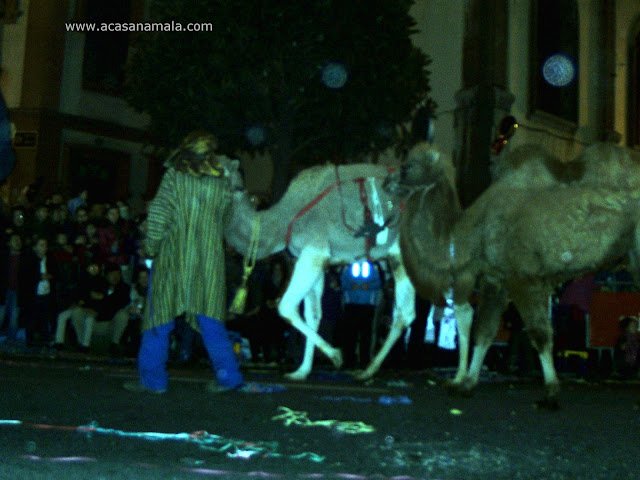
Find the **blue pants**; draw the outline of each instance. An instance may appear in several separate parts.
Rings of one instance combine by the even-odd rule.
[[[218,382],[221,386],[233,388],[242,385],[243,379],[236,356],[224,325],[221,321],[202,315],[196,315],[205,347],[209,355]],[[175,326],[175,320],[169,323],[143,332],[138,359],[138,367],[142,384],[154,390],[166,390],[168,386],[168,373],[166,369],[166,364],[169,354],[169,341],[170,335]]]

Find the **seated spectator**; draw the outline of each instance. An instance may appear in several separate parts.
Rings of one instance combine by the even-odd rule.
[[[59,350],[64,349],[67,324],[72,319],[75,330],[78,344],[78,349],[83,352],[88,352],[90,344],[92,332],[93,322],[86,322],[86,318],[94,315],[105,296],[107,289],[107,284],[102,274],[100,264],[94,260],[88,262],[84,271],[80,278],[79,284],[75,301],[70,304],[67,308],[59,313],[57,317],[57,323],[54,347]]]
[[[120,352],[120,340],[126,328],[129,321],[130,287],[122,279],[121,271],[119,265],[108,265],[105,270],[106,289],[103,298],[94,302],[92,308],[87,309],[85,304],[85,315],[83,321],[86,329],[90,332],[85,335],[85,339],[91,340],[91,335],[98,331],[105,333],[110,329],[110,353],[117,354]]]
[[[55,293],[55,302],[57,311],[66,310],[70,308],[77,300],[77,292],[79,276],[79,271],[81,265],[76,256],[74,246],[70,244],[68,234],[63,229],[55,233],[55,241],[51,249],[51,256],[56,266],[57,278]]]
[[[623,317],[620,321],[620,327],[622,332],[616,344],[614,351],[614,355],[615,371],[625,379],[631,379],[637,375],[639,366],[640,338],[638,335],[638,319],[634,317]]]
[[[18,289],[19,295],[19,306],[23,308],[26,338],[27,346],[42,346],[48,343],[53,331],[53,324],[55,317],[54,295],[55,287],[55,264],[48,254],[48,242],[46,238],[36,236],[33,240],[33,247],[25,252],[25,256],[21,259],[20,282]]]

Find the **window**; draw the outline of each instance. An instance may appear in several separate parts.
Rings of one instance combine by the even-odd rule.
[[[95,31],[86,33],[83,63],[83,88],[113,95],[117,95],[121,93],[124,82],[124,66],[127,60],[129,49],[130,37],[128,32],[105,32]],[[96,23],[96,27],[103,23],[122,23],[131,21],[131,0],[86,0],[86,22]]]
[[[629,97],[628,134],[628,145],[640,149],[640,20],[636,25],[635,34],[630,45],[629,60],[629,85],[628,93]]]
[[[537,0],[532,10],[531,76],[532,74],[531,111],[549,114],[575,125],[578,119],[578,37],[578,6],[576,0]]]
[[[69,153],[69,184],[72,190],[82,187],[88,189],[91,193],[92,202],[108,202],[116,199],[127,198],[129,193],[129,180],[131,159],[129,153],[106,149],[82,146],[71,146]]]

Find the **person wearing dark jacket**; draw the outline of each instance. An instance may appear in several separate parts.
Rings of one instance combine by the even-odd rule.
[[[120,267],[117,265],[108,265],[105,269],[105,277],[107,284],[106,294],[98,307],[95,315],[86,319],[90,322],[97,322],[98,328],[110,330],[111,339],[110,352],[113,356],[119,354],[120,348],[120,341],[129,321],[129,313],[127,308],[130,302],[130,286],[123,281]]]
[[[46,238],[35,236],[33,240],[33,246],[25,252],[24,258],[21,259],[20,280],[18,291],[19,305],[23,312],[27,346],[42,346],[47,344],[51,338],[54,330],[55,310],[54,298],[55,284],[55,263],[48,257],[48,242]]]
[[[80,276],[75,298],[69,307],[59,313],[57,317],[57,324],[54,347],[59,350],[64,349],[66,334],[66,329],[69,319],[73,321],[78,343],[78,349],[82,352],[88,352],[92,334],[93,320],[89,324],[85,321],[88,316],[94,318],[99,307],[107,292],[107,282],[102,274],[101,265],[96,261],[90,261]]]

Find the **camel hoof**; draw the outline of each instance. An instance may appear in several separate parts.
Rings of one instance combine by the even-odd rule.
[[[284,377],[289,380],[296,381],[303,381],[307,379],[305,378],[309,375],[299,371],[297,371],[289,373],[285,374],[284,373]]]
[[[535,402],[535,407],[541,409],[551,411],[556,411],[560,409],[560,405],[557,397],[553,396],[545,396],[545,397]]]
[[[443,384],[448,394],[448,395],[457,397],[468,398],[472,397],[472,387],[467,386],[462,382],[456,382],[451,380],[447,380]]]
[[[361,381],[365,381],[371,379],[374,375],[374,373],[367,370],[363,370],[361,371],[357,371],[353,373],[354,380],[355,379]]]

